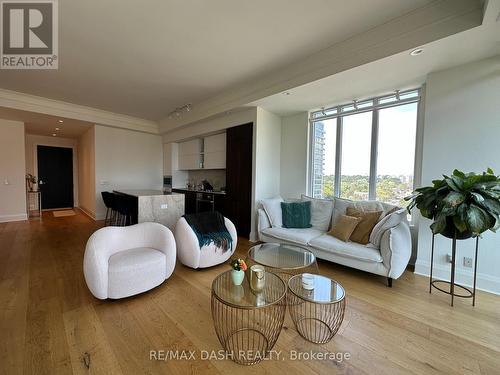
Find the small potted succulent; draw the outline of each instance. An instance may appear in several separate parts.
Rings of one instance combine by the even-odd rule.
[[[467,173],[455,170],[451,176],[443,175],[444,179],[432,181],[434,185],[416,189],[413,195],[404,199],[410,201],[408,212],[414,207],[418,208],[423,216],[432,220],[431,229],[434,234],[441,234],[447,238],[464,239],[478,236],[488,230],[495,232],[500,226],[500,177],[494,174],[493,170],[489,169],[481,174]]]
[[[237,259],[233,259],[230,264],[231,264],[232,269],[231,274],[232,280],[234,285],[241,285],[243,281],[245,274],[246,269],[247,271],[247,266],[244,260],[239,258]]]

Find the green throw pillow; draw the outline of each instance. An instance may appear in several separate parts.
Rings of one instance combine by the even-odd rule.
[[[286,228],[311,228],[311,201],[306,201],[304,202],[291,202],[289,203],[281,202],[282,213],[283,227]]]

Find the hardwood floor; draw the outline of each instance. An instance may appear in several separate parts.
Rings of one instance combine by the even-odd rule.
[[[428,294],[428,279],[408,272],[395,282],[392,289],[385,287],[385,279],[326,262],[319,262],[320,272],[341,282],[347,291],[347,311],[342,327],[330,343],[321,346],[308,343],[297,334],[287,312],[284,328],[274,349],[282,352],[279,360],[269,360],[251,367],[240,366],[229,360],[174,360],[160,361],[150,360],[150,350],[194,350],[198,359],[203,351],[222,349],[213,329],[210,307],[210,286],[215,275],[227,269],[227,265],[196,271],[178,264],[172,277],[156,289],[138,296],[116,301],[98,301],[87,291],[82,272],[82,263],[85,244],[90,234],[100,226],[81,214],[71,217],[53,218],[50,212],[45,214],[43,222],[37,220],[0,224],[0,374],[172,374],[201,373],[205,374],[234,373],[312,374],[317,373],[365,374],[500,374],[500,296],[479,292],[475,309],[468,300],[457,300],[454,308],[449,306],[449,299],[438,293]],[[351,358],[343,361],[323,360],[290,360],[291,350],[309,352],[349,353]],[[242,257],[251,244],[241,239],[237,251]]]

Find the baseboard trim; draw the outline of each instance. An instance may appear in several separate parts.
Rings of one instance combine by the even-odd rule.
[[[90,218],[95,221],[97,221],[93,213],[92,213],[88,211],[84,208],[80,206],[81,207],[74,207],[78,209],[83,213]]]
[[[477,272],[477,283],[476,288],[480,290],[498,295],[500,295],[500,277],[497,277]],[[457,283],[465,286],[472,287],[473,281],[473,271],[466,271],[462,269],[456,269],[455,279]],[[436,278],[449,281],[450,277],[450,267],[439,265],[434,265],[433,270],[433,278]],[[430,263],[425,261],[417,260],[414,273],[428,277],[430,276]]]
[[[6,215],[0,215],[0,223],[3,222],[7,222],[24,221],[28,219],[27,215],[25,212],[24,214]]]

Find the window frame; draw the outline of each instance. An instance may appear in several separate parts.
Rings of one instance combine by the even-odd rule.
[[[309,168],[312,172],[309,178],[308,185],[308,194],[312,196],[314,192],[314,155],[315,149],[314,124],[318,122],[333,119],[337,120],[336,129],[334,194],[335,197],[340,197],[341,189],[342,142],[343,122],[343,117],[359,113],[372,112],[372,121],[370,155],[369,186],[369,200],[376,200],[376,194],[377,166],[378,153],[379,115],[379,110],[413,103],[417,103],[415,157],[413,175],[413,188],[415,188],[417,181],[417,164],[419,135],[418,136],[421,119],[421,104],[423,87],[419,87],[410,90],[400,91],[386,95],[371,98],[360,101],[355,101],[310,112],[309,121],[309,134],[311,135],[309,141],[310,153]],[[354,110],[344,110],[347,108],[352,108],[354,105]],[[371,101],[372,105],[365,105]]]

